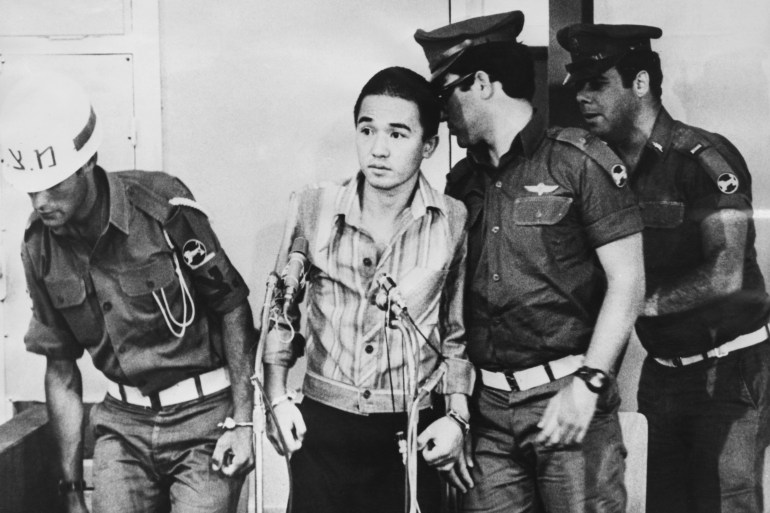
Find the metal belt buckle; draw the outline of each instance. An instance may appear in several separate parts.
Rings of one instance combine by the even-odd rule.
[[[512,372],[508,373],[505,372],[503,373],[513,392],[517,392],[521,390]]]
[[[728,354],[728,352],[722,350],[721,346],[717,346],[719,347],[714,348],[714,357],[718,358],[722,358]]]

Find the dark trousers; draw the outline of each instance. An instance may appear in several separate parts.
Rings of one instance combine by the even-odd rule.
[[[471,430],[476,464],[472,472],[475,486],[463,497],[462,512],[512,513],[626,513],[626,492],[624,484],[625,452],[617,411],[620,401],[615,384],[599,398],[596,411],[582,443],[566,447],[550,448],[534,441],[541,430],[537,426],[552,396],[572,378],[568,377],[526,392],[507,392],[481,386],[475,395],[472,404]]]
[[[307,429],[302,448],[291,457],[291,469],[293,480],[293,513],[397,513],[405,510],[404,487],[405,469],[398,448],[396,433],[401,430],[406,434],[406,413],[373,414],[365,416],[345,412],[306,398],[299,404]],[[418,467],[418,499],[422,513],[438,513],[441,501],[441,489],[438,473],[427,466],[420,456]],[[420,417],[420,431],[436,418],[434,410],[422,410]]]
[[[222,431],[216,424],[232,414],[233,408],[230,389],[197,400],[173,406],[157,411],[121,402],[109,396],[101,403],[92,408],[91,419],[95,434],[93,512],[98,513],[223,513],[235,511],[244,478],[228,478],[211,469],[211,456]]]
[[[640,411],[647,417],[649,429],[647,512],[652,513],[726,513],[763,512],[762,477],[765,450],[770,438],[770,343],[765,342],[730,354],[722,358],[708,360],[680,368],[665,367],[648,357],[643,366],[638,395]]]

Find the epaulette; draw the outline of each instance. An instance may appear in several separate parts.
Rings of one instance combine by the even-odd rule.
[[[546,133],[549,138],[572,145],[584,153],[606,171],[615,183],[617,187],[624,187],[628,180],[628,175],[626,167],[622,160],[609,147],[606,143],[583,129],[571,127],[567,128],[554,127],[547,130]]]
[[[677,123],[671,147],[676,151],[687,155],[696,160],[714,182],[723,194],[732,194],[739,189],[739,180],[732,167],[724,156],[719,150],[719,141],[715,135],[689,126],[682,123]]]
[[[127,186],[127,196],[132,205],[136,207],[161,223],[166,223],[171,216],[175,207],[170,203],[169,199],[162,196],[153,190],[135,182]]]

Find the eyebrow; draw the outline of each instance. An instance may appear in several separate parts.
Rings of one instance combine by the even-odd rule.
[[[411,132],[413,131],[410,125],[402,123],[389,123],[389,126],[392,128],[402,129]],[[357,120],[357,125],[360,125],[362,123],[368,123],[373,122],[373,118],[366,116],[362,116]]]

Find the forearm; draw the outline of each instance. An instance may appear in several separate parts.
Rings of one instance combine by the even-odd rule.
[[[652,316],[674,313],[689,310],[741,289],[743,282],[743,270],[748,223],[748,217],[745,212],[732,209],[722,209],[711,214],[702,221],[700,226],[703,261],[689,272],[673,277],[657,277],[652,273],[647,292],[643,315]]]
[[[257,338],[253,325],[252,315],[248,304],[245,300],[241,305],[224,315],[224,343],[228,369],[231,381],[231,388],[234,405],[234,420],[239,421],[250,421],[253,414],[253,387],[251,383],[251,378],[254,372],[254,363]]]
[[[83,479],[83,449],[84,411],[82,397],[82,383],[81,376],[76,363],[69,360],[55,360],[49,359],[47,365],[45,376],[45,387],[48,412],[59,456],[59,468],[61,480],[70,481],[79,481]]]
[[[446,410],[453,410],[465,419],[469,419],[470,415],[468,403],[468,396],[464,394],[456,393],[445,396]]]
[[[289,368],[284,366],[266,363],[264,366],[264,373],[265,381],[264,385],[266,394],[272,400],[287,393],[287,383]]]
[[[588,367],[600,369],[609,372],[622,352],[627,342],[643,303],[645,282],[641,244],[641,236],[637,234],[596,249],[607,277],[607,287],[584,363]]]

